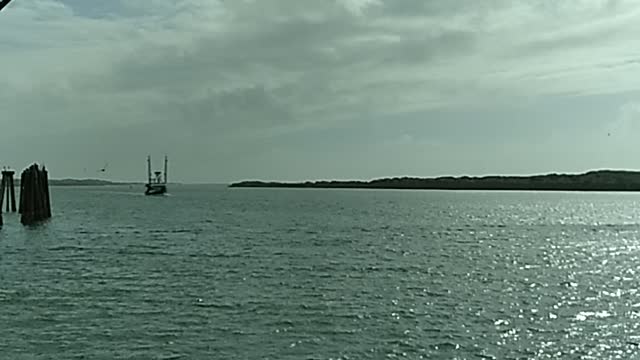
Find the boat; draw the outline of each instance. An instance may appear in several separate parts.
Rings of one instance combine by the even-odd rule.
[[[148,156],[147,160],[148,168],[148,181],[146,185],[145,195],[164,195],[167,191],[167,175],[168,159],[165,155],[164,168],[164,173],[160,171],[155,171],[152,177],[151,162],[151,156]]]

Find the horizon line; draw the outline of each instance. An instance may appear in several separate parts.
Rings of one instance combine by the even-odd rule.
[[[524,177],[554,175],[577,175],[595,172],[604,172],[608,171],[615,172],[625,172],[640,173],[640,169],[606,168],[596,168],[579,171],[551,171],[535,173],[504,173],[500,174],[496,173],[488,173],[474,174],[466,173],[435,175],[428,176],[422,175],[395,175],[379,176],[367,178],[335,178],[295,179],[281,180],[276,178],[268,180],[259,180],[259,178],[249,178],[225,181],[198,181],[194,182],[186,181],[178,181],[170,182],[167,184],[180,185],[227,185],[239,182],[255,181],[266,182],[295,183],[331,181],[370,181],[382,179],[397,179],[402,178],[425,179],[431,179],[451,177],[458,178],[471,177],[471,178],[494,177]],[[122,184],[145,184],[145,181],[137,180],[120,180],[93,178],[74,177],[49,178],[50,181],[58,182],[61,181],[95,181],[111,183],[115,185]],[[15,180],[19,182],[19,177]]]
[[[521,174],[507,173],[499,174],[495,173],[473,174],[454,174],[423,176],[417,175],[403,175],[381,176],[366,178],[340,178],[326,179],[318,178],[314,179],[284,180],[273,179],[271,180],[259,180],[255,178],[248,180],[236,180],[235,182],[253,181],[290,183],[330,181],[334,181],[338,182],[345,181],[371,181],[383,179],[399,179],[404,178],[421,179],[454,178],[463,178],[467,177],[472,178],[495,177],[529,177],[538,176],[561,175],[579,175],[597,172],[619,172],[640,173],[640,169],[627,169],[605,168],[598,168],[571,172],[553,171],[534,173],[519,173]]]

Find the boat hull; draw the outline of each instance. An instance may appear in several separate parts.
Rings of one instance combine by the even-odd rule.
[[[162,184],[146,184],[145,196],[146,195],[161,195],[166,193],[167,192],[166,185]]]

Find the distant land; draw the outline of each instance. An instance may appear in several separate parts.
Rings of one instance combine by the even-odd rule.
[[[501,190],[524,191],[640,191],[640,171],[610,170],[597,170],[579,174],[554,174],[523,176],[494,176],[472,177],[467,176],[457,177],[418,178],[412,177],[405,177],[385,178],[368,181],[312,181],[291,183],[283,182],[246,181],[229,184],[230,188],[337,188],[368,189],[413,189],[436,190]]]

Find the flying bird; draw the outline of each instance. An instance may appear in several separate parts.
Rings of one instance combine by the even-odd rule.
[[[10,0],[0,0],[0,11],[12,1]]]

